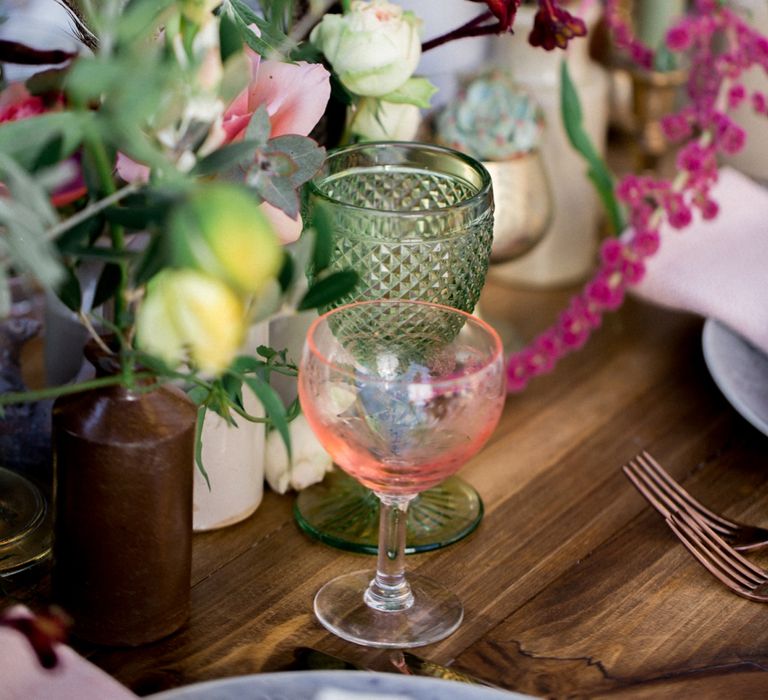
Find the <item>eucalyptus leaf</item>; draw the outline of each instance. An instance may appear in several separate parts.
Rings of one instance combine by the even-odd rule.
[[[253,113],[246,128],[245,137],[248,140],[255,141],[261,147],[266,146],[271,130],[271,124],[266,106],[262,105]]]
[[[262,199],[284,212],[290,217],[295,219],[299,213],[299,197],[289,179],[278,176],[273,176],[269,173],[264,171],[258,171],[254,174],[249,174],[247,184],[255,189]]]
[[[194,174],[204,176],[220,173],[253,161],[260,145],[256,140],[247,139],[243,141],[228,144],[211,153],[197,163],[193,171]]]
[[[341,270],[321,279],[311,286],[298,305],[298,310],[306,310],[321,307],[331,303],[343,296],[353,291],[359,280],[359,275],[353,270]]]
[[[286,178],[290,181],[293,187],[292,177],[298,170],[298,166],[289,155],[279,151],[270,151],[263,154],[262,169],[267,170],[271,175]]]
[[[313,140],[307,137],[296,135],[284,135],[269,140],[268,144],[270,151],[278,151],[287,154],[298,167],[296,171],[291,175],[291,183],[294,187],[298,187],[311,179],[320,169],[325,159],[326,151]]]

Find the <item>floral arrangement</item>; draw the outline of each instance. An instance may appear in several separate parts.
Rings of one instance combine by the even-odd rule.
[[[181,383],[199,406],[199,423],[209,409],[231,421],[232,414],[272,424],[290,448],[289,421],[298,414],[298,404],[285,408],[269,384],[270,373],[296,374],[285,353],[261,347],[255,357],[241,352],[248,326],[271,315],[324,306],[356,283],[355,271],[325,273],[331,234],[321,223],[301,235],[299,190],[321,165],[325,150],[308,136],[316,128],[332,131],[327,111],[332,92],[348,113],[342,139],[411,138],[419,109],[428,106],[433,87],[414,74],[421,52],[458,38],[511,32],[519,0],[470,0],[486,7],[473,21],[421,44],[419,19],[388,0],[344,0],[338,13],[330,0],[262,0],[255,10],[243,0],[104,0],[56,0],[69,9],[73,28],[85,49],[78,53],[0,40],[0,63],[50,66],[22,83],[3,81],[0,104],[0,319],[10,311],[9,278],[19,274],[58,294],[97,341],[120,361],[117,374],[62,387],[2,395],[0,406],[117,384],[135,387],[144,377]],[[542,0],[530,41],[547,49],[565,46],[570,38],[585,34],[583,23],[550,0]],[[102,263],[93,304],[85,308],[78,271],[88,260]],[[265,407],[266,418],[251,417],[243,407],[242,390],[253,391]],[[310,265],[314,271],[310,289],[304,272]]]
[[[721,0],[695,0],[691,12],[668,29],[665,48],[674,55],[686,56],[689,67],[688,104],[679,111],[664,118],[663,125],[667,139],[680,145],[676,156],[677,175],[672,182],[655,175],[628,175],[614,188],[597,185],[612,211],[626,210],[630,231],[619,238],[609,238],[602,244],[599,265],[594,276],[571,301],[552,326],[536,337],[528,347],[510,357],[508,365],[508,387],[511,392],[521,391],[533,377],[551,371],[561,358],[584,345],[591,333],[600,326],[602,314],[620,307],[628,288],[640,281],[645,273],[645,260],[656,252],[661,244],[660,231],[663,221],[678,231],[692,222],[696,210],[705,220],[716,216],[719,205],[710,197],[710,190],[718,178],[717,159],[719,153],[736,153],[745,145],[745,132],[729,115],[729,111],[748,99],[757,113],[766,114],[767,97],[759,92],[748,95],[738,76],[756,64],[768,71],[768,39],[757,32]],[[655,52],[636,38],[622,17],[618,0],[605,0],[605,16],[616,44],[644,69],[649,70],[655,65]],[[580,107],[564,73],[563,114],[572,142],[593,164],[594,154],[579,129]]]

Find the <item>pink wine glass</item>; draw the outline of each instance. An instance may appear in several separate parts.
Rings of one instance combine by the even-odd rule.
[[[380,300],[350,304],[333,310],[318,318],[309,329],[299,373],[299,393],[304,413],[316,435],[341,468],[379,496],[381,507],[377,568],[343,575],[324,585],[315,597],[314,610],[320,622],[335,635],[359,644],[387,648],[406,648],[429,644],[450,635],[461,623],[464,608],[458,598],[435,580],[411,574],[406,581],[404,561],[406,515],[408,504],[418,493],[435,486],[454,473],[482,448],[497,424],[506,398],[502,346],[496,331],[478,318],[453,308],[419,301]]]

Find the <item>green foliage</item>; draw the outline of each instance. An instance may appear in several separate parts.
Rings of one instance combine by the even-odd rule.
[[[570,142],[577,152],[586,160],[588,167],[588,175],[595,187],[609,218],[614,235],[619,235],[626,227],[623,212],[615,196],[615,185],[613,176],[605,163],[596,150],[583,126],[583,116],[579,97],[571,78],[566,61],[562,60],[561,65],[561,110],[564,127]]]

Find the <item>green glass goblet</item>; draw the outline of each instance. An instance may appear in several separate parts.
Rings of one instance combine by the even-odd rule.
[[[479,161],[451,149],[420,143],[381,142],[360,144],[331,151],[320,173],[306,186],[303,219],[310,222],[317,207],[323,207],[335,230],[331,270],[350,268],[358,273],[361,281],[353,292],[336,301],[334,305],[385,298],[427,301],[471,312],[477,304],[487,273],[493,239],[493,195],[490,175]],[[376,553],[379,521],[379,498],[345,473],[336,471],[323,482],[300,492],[295,504],[294,513],[300,528],[323,542],[350,551]],[[475,529],[483,516],[483,503],[474,488],[454,475],[437,486],[419,494],[408,510],[406,549],[408,553],[437,549],[461,539]]]

